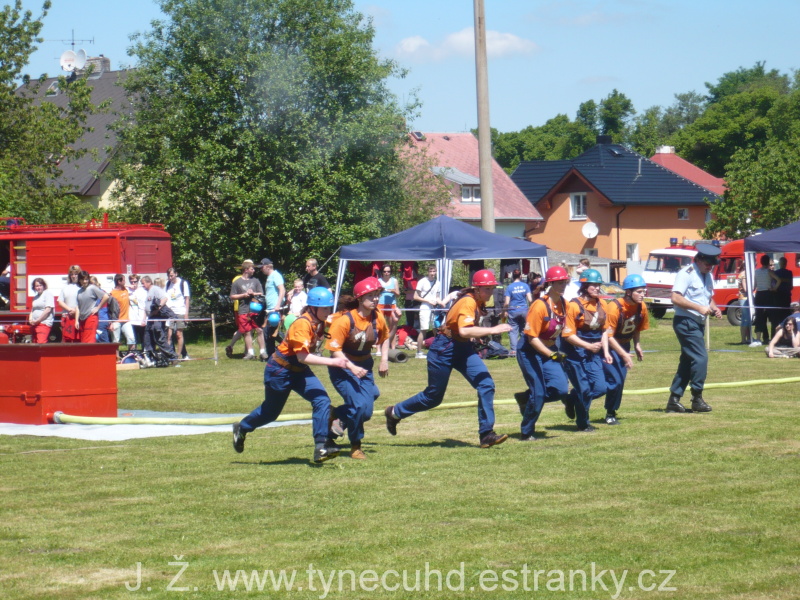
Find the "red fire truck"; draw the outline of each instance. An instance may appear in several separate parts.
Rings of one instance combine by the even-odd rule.
[[[84,224],[58,224],[32,225],[19,218],[0,218],[0,270],[10,266],[8,290],[0,290],[0,326],[26,325],[34,293],[31,288],[33,278],[42,277],[57,299],[65,282],[67,273],[71,265],[77,265],[96,277],[106,291],[113,289],[113,278],[116,273],[163,276],[172,263],[171,238],[161,224],[143,224],[109,223],[107,214],[102,221],[92,220]],[[60,329],[57,318],[50,335],[51,341],[60,341]]]
[[[663,317],[667,310],[672,307],[671,292],[677,272],[683,267],[691,263],[697,251],[694,245],[676,244],[667,248],[651,251],[645,269],[642,274],[647,284],[647,295],[645,299],[652,314],[658,318]],[[738,303],[738,283],[736,279],[736,269],[738,264],[744,264],[744,240],[736,240],[725,243],[721,246],[720,263],[714,267],[712,274],[714,285],[714,301],[726,313],[731,324],[738,325],[740,320],[740,309],[734,306],[732,311],[727,308]],[[792,297],[793,302],[800,300],[800,270],[799,257],[794,253],[779,253],[767,253],[775,262],[781,257],[787,258],[787,268],[794,274]],[[756,255],[756,268],[762,253]]]

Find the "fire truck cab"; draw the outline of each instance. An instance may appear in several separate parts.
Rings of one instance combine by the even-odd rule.
[[[651,251],[642,276],[647,284],[647,295],[645,300],[651,313],[658,318],[663,317],[667,310],[672,307],[671,294],[677,272],[685,266],[691,263],[697,251],[693,245],[676,243],[668,248]],[[727,315],[730,323],[738,326],[740,321],[739,293],[736,275],[737,266],[744,263],[744,240],[736,240],[722,244],[719,264],[712,271],[714,287],[714,301]],[[768,253],[775,261],[784,256],[787,260],[787,267],[793,274],[792,302],[800,300],[800,264],[795,253],[778,253]],[[763,254],[756,254],[756,266],[760,259]]]
[[[8,295],[0,293],[0,325],[26,324],[34,293],[31,288],[33,280],[38,277],[43,278],[57,299],[65,282],[70,266],[77,265],[96,277],[107,292],[113,288],[113,278],[116,273],[162,276],[172,264],[171,237],[160,224],[145,224],[109,223],[106,215],[102,221],[93,220],[83,224],[54,224],[32,225],[19,218],[0,218],[0,269],[10,266]],[[50,337],[54,341],[60,341],[60,329],[57,318]]]
[[[657,318],[662,318],[672,306],[671,295],[677,273],[684,267],[691,263],[697,252],[695,246],[688,244],[678,244],[676,239],[670,247],[651,251],[644,269],[642,276],[647,285],[647,293],[645,300],[652,315]]]

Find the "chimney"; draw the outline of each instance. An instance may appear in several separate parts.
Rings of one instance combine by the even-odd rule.
[[[609,144],[613,143],[612,141],[612,137],[608,135],[598,135],[596,138],[596,142],[598,145],[603,144]]]
[[[98,78],[105,72],[111,71],[111,64],[110,59],[101,54],[97,57],[89,57],[84,68],[80,72],[81,75],[85,74],[93,66],[93,71],[91,77],[93,79]]]
[[[656,150],[656,154],[674,154],[675,152],[675,147],[671,146],[659,146]]]

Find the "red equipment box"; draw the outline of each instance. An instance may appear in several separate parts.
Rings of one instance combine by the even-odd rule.
[[[117,344],[56,344],[0,344],[0,422],[23,424],[51,424],[53,415],[57,410],[72,415],[99,417],[117,417],[117,393],[116,356]]]

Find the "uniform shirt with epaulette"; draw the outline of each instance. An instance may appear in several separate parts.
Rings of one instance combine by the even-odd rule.
[[[713,281],[710,273],[704,274],[700,273],[696,263],[694,262],[680,270],[676,277],[672,290],[679,293],[688,300],[702,306],[709,306],[713,295]],[[704,316],[695,310],[675,306],[674,311],[676,316],[690,317],[699,322],[704,321]]]

